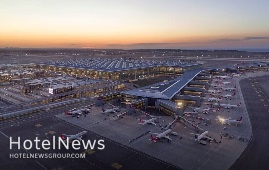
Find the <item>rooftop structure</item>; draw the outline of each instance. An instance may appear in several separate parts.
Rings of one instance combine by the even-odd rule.
[[[191,70],[186,72],[182,75],[179,77],[175,79],[170,81],[157,83],[152,85],[136,89],[123,92],[122,93],[122,94],[134,96],[145,97],[163,99],[172,99],[172,97],[176,94],[190,82],[195,77],[204,69],[197,69],[195,70]]]
[[[80,68],[90,70],[102,71],[111,72],[127,70],[132,70],[146,68],[150,68],[158,66],[166,66],[171,67],[178,66],[185,67],[199,65],[199,64],[183,62],[179,61],[170,61],[150,60],[137,60],[117,59],[97,58],[92,58],[88,59],[81,59],[66,61],[53,61],[46,63],[40,65],[47,65],[67,67],[74,68]]]

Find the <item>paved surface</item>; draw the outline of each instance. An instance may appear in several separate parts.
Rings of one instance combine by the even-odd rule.
[[[179,136],[169,136],[172,138],[172,142],[156,142],[156,143],[149,141],[150,135],[146,132],[163,132],[159,126],[160,125],[164,125],[173,120],[173,118],[159,114],[155,111],[156,116],[160,117],[159,122],[157,126],[151,125],[138,125],[139,121],[138,118],[145,119],[151,119],[138,112],[130,116],[125,116],[121,119],[117,119],[113,114],[101,114],[101,107],[93,107],[90,114],[86,117],[82,117],[78,119],[62,114],[57,115],[57,117],[70,123],[106,137],[121,144],[170,163],[175,165],[184,169],[228,169],[240,155],[247,145],[247,142],[239,141],[238,137],[250,138],[250,130],[249,123],[247,120],[240,126],[229,126],[224,132],[223,129],[224,125],[214,119],[219,115],[222,116],[236,118],[240,115],[241,116],[247,117],[247,113],[243,112],[242,107],[238,108],[234,108],[229,110],[223,109],[219,112],[212,112],[207,115],[202,114],[198,116],[211,119],[211,124],[207,126],[203,125],[203,121],[195,119],[190,121],[197,123],[202,128],[209,131],[209,135],[218,140],[222,141],[221,143],[209,142],[206,146],[201,145],[194,141],[194,136],[195,130],[188,126],[180,123],[177,123],[173,129],[173,131],[177,132]],[[235,104],[243,99],[238,95],[231,100],[222,102],[230,102],[231,104]],[[228,138],[224,137],[221,139],[219,134],[220,132],[228,134],[234,138]],[[235,92],[239,95],[239,90]],[[227,92],[223,92],[225,95]]]
[[[269,82],[269,76],[260,76],[262,77],[249,78],[245,79],[240,82],[241,87],[245,101],[249,115],[251,121],[253,134],[252,139],[248,146],[239,158],[233,165],[230,169],[251,169],[249,170],[256,169],[269,169],[269,165],[268,161],[269,157],[269,150],[268,146],[269,140],[268,136],[269,120],[269,106],[268,108],[269,100],[269,90],[268,86]]]
[[[54,117],[41,117],[38,119],[31,118],[27,121],[22,121],[18,120],[9,122],[0,126],[0,165],[1,169],[16,169],[20,166],[20,169],[70,169],[116,169],[120,168],[125,169],[180,169],[175,166],[130,148],[109,140],[92,132],[87,132],[85,139],[95,140],[101,139],[105,139],[105,149],[101,151],[96,149],[90,151],[81,149],[77,151],[73,150],[63,150],[57,151],[49,150],[45,153],[82,153],[86,152],[86,159],[9,159],[9,153],[42,153],[42,151],[32,150],[28,151],[22,150],[9,150],[9,137],[11,136],[15,138],[20,135],[22,142],[26,139],[34,140],[37,135],[41,139],[48,139],[52,142],[52,136],[58,136],[63,133],[68,134],[75,134],[83,130],[85,130],[74,125],[69,124]]]

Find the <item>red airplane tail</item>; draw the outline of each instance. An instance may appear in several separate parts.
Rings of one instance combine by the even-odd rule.
[[[66,140],[66,135],[65,134],[61,134],[61,136],[60,137],[64,140]]]
[[[69,111],[65,111],[64,114],[66,115],[70,115],[70,112]]]
[[[152,135],[151,136],[150,140],[154,142],[155,142],[159,139],[157,138]]]

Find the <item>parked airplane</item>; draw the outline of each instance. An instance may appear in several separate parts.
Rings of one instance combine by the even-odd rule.
[[[236,86],[232,87],[221,88],[223,89],[221,90],[230,91],[235,91],[236,90]]]
[[[154,122],[157,118],[158,117],[153,117],[153,118],[146,120],[144,120],[140,119],[140,123],[139,124],[143,125],[147,124],[151,124],[156,125],[156,123]]]
[[[241,103],[240,103],[236,105],[231,105],[230,103],[228,104],[224,104],[214,103],[215,106],[218,106],[228,109],[236,107],[240,107],[241,105]]]
[[[73,117],[77,117],[78,118],[82,115],[84,115],[85,118],[87,114],[90,113],[90,109],[83,109],[75,110],[71,109],[73,110],[65,111],[65,115],[71,115]]]
[[[242,117],[237,118],[239,119],[233,120],[229,118],[230,119],[225,119],[218,116],[218,120],[223,124],[225,124],[232,125],[232,124],[237,126],[241,124],[242,122]]]
[[[231,79],[231,77],[229,76],[216,76],[217,78],[226,79]]]
[[[234,96],[235,96],[236,93],[232,93],[234,94],[230,94],[222,95],[222,97],[226,98],[230,98]]]
[[[208,90],[208,93],[221,93],[221,91],[219,90]]]
[[[241,77],[241,74],[232,74],[232,77]]]
[[[196,111],[192,111],[194,112],[184,112],[183,115],[197,115],[199,113]]]
[[[82,140],[82,136],[86,134],[87,132],[88,131],[83,131],[79,133],[74,135],[70,135],[62,134],[61,137],[63,140],[67,140],[67,138],[70,140]]]
[[[102,113],[115,113],[120,111],[120,108],[116,107],[113,107],[115,108],[107,109],[102,108]]]
[[[161,133],[153,133],[149,132],[152,134],[150,140],[154,142],[156,142],[162,139],[167,139],[169,143],[172,139],[169,137],[169,134],[174,135],[176,136],[177,134],[176,132],[172,132],[172,130],[170,129],[167,130]],[[157,136],[152,136],[155,135]]]
[[[219,98],[211,97],[212,98],[207,98],[207,101],[213,102],[211,101],[219,102],[223,99]]]
[[[197,107],[189,107],[195,112],[204,113],[208,113],[210,110],[210,108],[208,107],[203,108]]]
[[[174,120],[167,125],[161,128],[167,130],[172,128],[172,125],[176,123],[177,122],[179,117],[177,115]],[[185,112],[184,111],[184,113],[185,113]],[[196,111],[196,113],[197,113],[197,112]]]
[[[231,84],[231,82],[222,82],[222,84],[227,85],[227,84]]]
[[[212,87],[216,87],[214,88],[218,87],[221,87],[222,85],[218,83],[216,84],[217,83],[213,83],[209,85]]]
[[[208,131],[204,131],[203,133],[199,134],[195,134],[195,141],[199,142],[201,144],[206,145],[206,141],[203,141],[206,139],[212,141],[213,139],[212,138],[208,136]]]

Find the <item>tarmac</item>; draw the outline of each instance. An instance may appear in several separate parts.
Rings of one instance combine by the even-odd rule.
[[[150,119],[139,111],[132,115],[127,115],[120,119],[115,116],[120,113],[112,114],[101,114],[101,107],[93,107],[90,114],[85,117],[75,118],[63,114],[65,110],[81,107],[90,103],[80,103],[71,105],[64,108],[53,109],[48,112],[42,112],[28,117],[0,122],[0,160],[1,158],[0,166],[9,169],[15,169],[14,165],[31,169],[51,169],[55,168],[60,169],[83,169],[87,168],[100,169],[186,169],[227,169],[237,160],[231,169],[254,169],[264,169],[268,155],[267,140],[265,136],[268,123],[268,119],[266,115],[268,111],[268,93],[266,77],[261,79],[247,78],[252,76],[264,75],[264,72],[248,73],[247,76],[232,79],[232,83],[238,87],[240,81],[241,88],[236,89],[236,96],[231,100],[225,99],[227,103],[236,104],[241,101],[242,107],[227,110],[222,108],[220,112],[211,112],[205,115],[201,114],[200,116],[211,120],[211,124],[205,125],[202,120],[191,120],[203,129],[209,131],[209,135],[222,143],[211,142],[204,146],[195,142],[193,133],[197,133],[194,129],[182,123],[178,123],[173,127],[173,131],[177,132],[179,136],[171,136],[173,142],[153,142],[149,141],[150,136],[149,132],[162,132],[161,127],[172,121],[172,117],[166,116],[160,113],[155,113],[159,118],[159,122],[157,126],[151,125],[140,126],[138,118],[145,119]],[[14,137],[20,136],[24,139],[33,139],[38,136],[42,139],[51,139],[53,135],[58,136],[63,133],[70,134],[75,134],[87,129],[86,139],[104,139],[106,148],[102,151],[97,150],[91,151],[80,150],[78,153],[87,153],[86,159],[9,159],[9,152],[17,153],[26,151],[9,150],[8,136]],[[243,122],[241,126],[226,126],[226,130],[216,119],[217,115],[225,117],[237,118],[239,116],[243,116]],[[62,153],[70,153],[75,151],[70,151],[63,150]],[[228,134],[221,138],[220,134]],[[121,113],[126,111],[122,108]],[[254,129],[251,131],[251,124]],[[34,149],[31,153],[37,152]],[[10,160],[14,163],[10,165]],[[252,122],[250,124],[249,117]],[[254,155],[257,155],[254,160]],[[228,92],[221,92],[225,94]]]
[[[240,84],[246,104],[250,120],[251,120],[252,130],[253,135],[247,147],[242,154],[236,161],[230,169],[243,169],[247,170],[258,169],[269,169],[268,159],[269,157],[269,147],[268,149],[269,138],[267,137],[268,133],[269,123],[269,109],[268,105],[269,97],[269,91],[268,86],[269,80],[269,76],[263,73],[257,74],[252,76],[252,78],[247,78],[240,81]]]
[[[67,134],[75,134],[85,130],[85,129],[66,122],[54,117],[54,114],[63,113],[64,109],[69,109],[67,108],[61,108],[54,110],[52,110],[48,113],[41,112],[38,114],[16,120],[10,120],[5,122],[1,122],[0,127],[0,166],[4,169],[16,169],[20,166],[20,169],[79,169],[136,169],[180,169],[180,168],[150,156],[146,154],[135,150],[108,139],[90,131],[86,135],[85,140],[103,139],[105,142],[105,150],[100,150],[96,149],[92,150],[85,150],[81,149],[77,151],[75,150],[51,150],[41,151],[33,149],[28,151],[21,149],[22,150],[14,149],[10,150],[9,145],[9,137],[17,138],[19,135],[21,138],[21,142],[27,139],[34,140],[36,136],[40,139],[47,139],[51,141],[53,136],[59,136],[64,133]],[[33,159],[20,158],[22,159],[11,159],[9,153],[80,153],[87,154],[85,158],[51,159],[47,158]],[[76,107],[83,104],[83,103],[76,105]],[[75,106],[70,106],[68,107],[71,108]]]
[[[159,117],[157,126],[147,124],[143,126],[138,124],[140,119],[151,119],[137,109],[137,112],[131,115],[127,115],[120,119],[115,116],[120,113],[112,114],[102,114],[101,107],[93,107],[90,114],[86,117],[82,117],[78,119],[62,114],[57,115],[57,117],[67,122],[101,135],[114,142],[120,143],[123,145],[157,158],[174,165],[183,169],[228,169],[241,154],[246,147],[251,136],[251,126],[249,126],[248,117],[243,107],[228,109],[223,109],[219,112],[211,112],[207,115],[201,114],[200,117],[211,120],[210,125],[205,125],[203,120],[190,119],[190,121],[197,124],[203,129],[209,131],[209,135],[222,143],[214,142],[209,142],[206,146],[198,144],[194,139],[194,134],[196,134],[196,130],[189,126],[182,123],[177,123],[172,130],[177,132],[178,136],[170,136],[173,140],[170,142],[164,141],[154,143],[149,140],[150,136],[149,132],[162,132],[161,127],[173,121],[172,117],[156,112],[155,116]],[[245,119],[241,126],[226,125],[226,130],[223,130],[224,126],[219,121],[215,120],[218,115],[228,117],[236,118],[241,114]],[[239,102],[243,103],[243,99],[240,93],[240,88],[237,88],[236,95],[232,100],[226,101],[232,104]],[[246,139],[245,141],[237,140],[240,138]],[[235,78],[234,81],[232,86],[236,84]],[[120,112],[126,112],[123,108]],[[228,92],[222,92],[225,94]],[[109,107],[105,105],[104,107]]]

